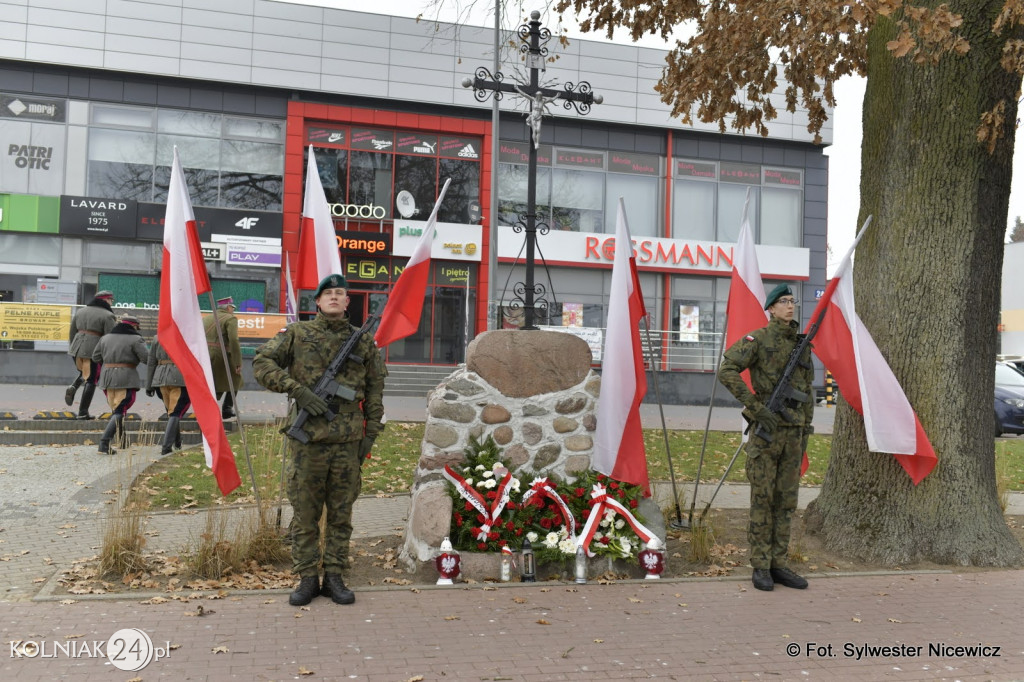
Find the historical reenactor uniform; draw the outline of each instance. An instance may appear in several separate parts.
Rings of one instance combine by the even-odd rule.
[[[161,455],[167,455],[174,449],[181,449],[180,422],[191,405],[183,375],[160,344],[155,336],[149,350],[145,387],[147,396],[152,396],[159,393],[164,404],[168,419],[161,445]]]
[[[226,368],[213,313],[204,316],[204,325],[211,361],[215,390],[218,400],[225,394],[222,410],[222,419],[235,417],[233,392],[240,391],[242,381],[241,368],[242,361],[237,318],[234,314],[235,307],[231,296],[216,300],[218,311],[216,319],[219,322],[224,343],[227,349],[228,364]],[[228,371],[232,380],[229,385]]]
[[[759,590],[772,590],[774,583],[800,589],[807,588],[807,581],[788,568],[788,557],[791,517],[797,506],[800,469],[808,438],[813,431],[813,367],[808,344],[792,377],[791,387],[809,396],[804,403],[789,399],[780,413],[773,413],[766,404],[799,340],[799,323],[793,320],[796,302],[788,285],[778,285],[766,298],[765,309],[772,313],[768,325],[743,337],[726,351],[720,370],[720,381],[744,406],[744,416],[756,424],[746,445],[747,456],[746,471],[751,487],[750,514],[748,534],[753,585]],[[750,392],[739,373],[748,369],[754,393]],[[770,443],[756,435],[758,424],[771,436]]]
[[[78,375],[72,384],[67,387],[65,394],[65,402],[69,407],[73,404],[78,388],[85,383],[79,409],[78,419],[92,419],[89,410],[99,376],[99,368],[92,360],[93,352],[101,337],[110,332],[118,321],[111,307],[114,297],[112,292],[103,289],[88,304],[76,312],[72,319],[69,330],[69,353],[76,365]]]
[[[129,408],[134,404],[137,391],[141,386],[137,365],[147,362],[149,352],[146,344],[139,332],[139,320],[132,316],[124,315],[111,331],[100,340],[93,353],[93,361],[102,365],[99,386],[104,392],[112,413],[99,444],[98,454],[116,454],[110,442],[116,435],[119,447],[125,447],[123,419]]]
[[[300,583],[288,601],[295,606],[305,605],[320,592],[340,604],[354,603],[355,596],[343,583],[349,568],[349,546],[352,529],[352,507],[360,492],[362,463],[383,427],[383,390],[387,373],[384,362],[370,335],[362,335],[353,354],[360,358],[347,361],[334,379],[355,393],[352,401],[336,397],[326,402],[311,391],[345,342],[357,331],[347,318],[347,281],[339,274],[322,279],[315,296],[318,312],[315,319],[293,323],[258,350],[253,363],[255,379],[270,391],[286,393],[310,415],[303,428],[311,440],[305,444],[290,439],[287,467],[287,492],[294,511],[292,523],[292,570],[300,576]],[[325,548],[321,558],[319,520],[326,507]],[[318,575],[322,557],[324,576],[322,591]],[[337,415],[330,422],[324,415],[328,407]],[[295,419],[296,407],[289,412],[289,423]]]

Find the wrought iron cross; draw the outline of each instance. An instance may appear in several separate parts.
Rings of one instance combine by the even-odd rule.
[[[592,104],[601,104],[604,98],[595,94],[587,81],[565,83],[562,90],[540,86],[539,72],[543,67],[548,54],[547,44],[551,37],[549,29],[541,27],[539,11],[532,11],[530,23],[519,26],[517,33],[521,42],[520,53],[524,55],[529,72],[529,83],[505,82],[501,71],[492,74],[484,67],[477,68],[474,79],[466,78],[462,81],[464,87],[473,87],[476,100],[484,102],[492,95],[499,100],[507,93],[527,98],[530,108],[526,118],[532,134],[528,166],[527,213],[519,215],[519,220],[513,229],[516,233],[525,231],[526,249],[526,281],[515,285],[516,300],[511,304],[511,308],[523,307],[525,315],[523,329],[535,329],[535,307],[547,308],[544,284],[534,283],[534,269],[537,231],[547,234],[549,226],[542,222],[538,228],[536,209],[537,150],[540,143],[541,122],[549,103],[561,101],[565,109],[574,108],[580,116],[589,113]],[[497,216],[491,216],[491,239],[496,238]]]

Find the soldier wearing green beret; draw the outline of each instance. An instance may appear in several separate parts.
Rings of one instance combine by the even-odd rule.
[[[294,607],[308,604],[318,593],[330,597],[337,604],[352,604],[356,597],[344,582],[349,565],[352,507],[361,489],[361,466],[383,426],[383,390],[387,372],[382,358],[370,335],[361,336],[354,353],[360,360],[349,359],[335,379],[356,392],[353,401],[336,398],[327,403],[311,391],[348,338],[357,331],[345,313],[349,302],[346,279],[340,275],[330,275],[321,281],[315,295],[318,314],[312,320],[293,323],[257,351],[253,364],[255,380],[271,391],[286,393],[310,415],[303,428],[311,440],[305,444],[290,439],[286,466],[287,492],[294,513],[291,526],[293,571],[300,576],[300,583],[288,600]],[[326,509],[325,548],[321,558],[319,520]],[[325,415],[329,407],[337,415],[330,422]],[[318,571],[322,561],[324,576],[322,590]],[[289,427],[297,412],[294,406],[289,413]]]
[[[760,425],[771,435],[770,443],[753,434],[745,446],[747,454],[746,471],[751,488],[750,515],[748,534],[753,585],[760,590],[772,590],[775,583],[798,589],[805,589],[809,583],[787,566],[791,519],[797,505],[801,461],[812,429],[813,399],[803,403],[788,400],[782,415],[774,413],[765,406],[798,342],[799,324],[794,319],[796,300],[789,286],[782,284],[774,288],[766,298],[765,308],[772,315],[768,325],[741,338],[726,351],[720,370],[720,381],[744,406],[744,416]],[[808,345],[792,380],[792,387],[812,397],[813,369]],[[740,374],[749,369],[753,394]]]

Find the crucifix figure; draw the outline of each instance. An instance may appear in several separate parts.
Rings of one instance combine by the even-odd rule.
[[[515,286],[516,295],[511,307],[517,307],[520,300],[525,313],[523,329],[537,329],[534,322],[535,296],[540,295],[541,308],[545,306],[544,285],[534,283],[534,264],[537,228],[536,197],[537,153],[540,142],[542,120],[548,105],[560,100],[566,109],[573,108],[581,115],[587,114],[594,103],[600,104],[603,100],[599,95],[595,95],[588,82],[566,83],[561,90],[540,86],[538,74],[548,54],[546,43],[551,39],[551,32],[539,24],[540,12],[533,11],[530,22],[519,27],[517,36],[524,44],[519,51],[524,55],[529,74],[529,83],[506,83],[501,72],[491,73],[484,67],[477,68],[474,79],[466,78],[462,81],[463,87],[472,87],[477,101],[484,102],[492,95],[499,100],[506,94],[517,94],[527,99],[530,107],[525,119],[531,130],[533,143],[530,147],[527,184],[527,205],[525,214],[520,214],[520,222],[512,227],[514,232],[525,232],[526,251],[525,266],[525,282]],[[490,224],[491,234],[496,235],[496,216],[492,216]],[[541,232],[548,230],[545,224]],[[523,297],[518,297],[521,289]]]

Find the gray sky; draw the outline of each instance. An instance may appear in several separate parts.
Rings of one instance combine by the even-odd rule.
[[[836,84],[837,106],[833,114],[834,136],[833,143],[824,152],[830,157],[828,229],[828,241],[831,251],[829,274],[831,274],[832,259],[842,258],[854,238],[859,207],[860,149],[861,133],[861,108],[864,92],[864,78],[846,77]],[[428,0],[374,0],[371,5],[373,13],[412,17],[422,14],[434,19],[436,13],[428,8]],[[1024,153],[1017,152],[1014,159],[1014,181],[1011,192],[1008,220],[1008,230],[1013,224],[1016,216],[1024,216],[1024,189],[1016,178],[1024,178]],[[461,18],[461,22],[482,26],[493,26],[493,0],[475,0],[480,9]],[[368,11],[366,0],[282,0],[287,2],[332,7],[356,11]],[[601,33],[584,34],[574,26],[567,26],[569,36],[598,41],[605,40]],[[669,49],[660,39],[646,38],[638,44],[661,49]],[[437,17],[443,21],[455,21],[457,15],[448,9]],[[445,7],[456,7],[456,0],[446,0]],[[632,44],[627,36],[613,42]],[[461,0],[460,4],[465,6],[474,0]],[[543,9],[546,2],[537,2],[538,9]]]

